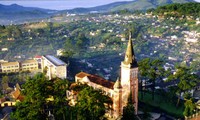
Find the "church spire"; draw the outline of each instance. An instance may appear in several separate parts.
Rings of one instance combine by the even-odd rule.
[[[131,38],[131,31],[129,34],[129,39],[127,49],[125,54],[125,58],[123,62],[123,63],[127,65],[130,64],[132,66],[137,66],[137,63],[135,59],[135,54],[134,53],[133,46]]]
[[[121,81],[119,77],[118,76],[116,83],[115,81],[114,88],[120,89],[121,87],[122,89]]]

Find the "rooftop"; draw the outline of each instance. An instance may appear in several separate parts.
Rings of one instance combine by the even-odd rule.
[[[90,81],[97,84],[110,89],[113,89],[114,84],[115,83],[107,80],[106,80],[103,78],[97,75],[93,75],[83,72],[79,72],[81,73],[76,74],[76,77],[82,78],[86,76],[87,76]]]
[[[42,56],[37,55],[33,58],[42,58]]]
[[[1,63],[2,66],[10,66],[19,65],[19,62],[4,62],[6,63]]]
[[[59,66],[66,65],[66,63],[59,59],[53,56],[49,55],[45,55],[42,57],[45,57],[47,59],[56,66]]]
[[[26,60],[21,62],[22,64],[29,63],[34,63],[38,61],[31,59],[30,60]]]
[[[13,97],[13,98],[17,99],[20,95],[21,93],[19,89],[16,89],[16,90],[11,93],[11,94]]]

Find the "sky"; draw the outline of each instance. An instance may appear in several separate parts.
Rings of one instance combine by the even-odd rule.
[[[101,5],[103,5],[114,2],[123,1],[134,1],[132,0],[0,0],[0,4],[8,5],[16,3],[16,4],[21,5],[27,7],[37,7],[56,10],[70,9],[80,7],[93,7]],[[196,0],[194,1],[200,2],[200,0]]]
[[[0,0],[0,4],[8,5],[16,3],[16,4],[28,7],[38,7],[42,8],[58,10],[69,9],[80,7],[93,7],[101,5],[103,5],[115,2],[124,1],[134,1],[132,0]]]

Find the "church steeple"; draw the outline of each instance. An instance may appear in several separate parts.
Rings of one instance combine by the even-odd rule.
[[[125,65],[129,65],[130,64],[133,68],[133,66],[137,66],[137,62],[136,61],[134,52],[133,47],[132,41],[131,38],[131,31],[129,34],[129,39],[127,49],[125,54],[125,58],[123,62]]]
[[[114,88],[121,89],[122,88],[121,83],[121,81],[119,77],[118,76],[117,80],[114,85]]]

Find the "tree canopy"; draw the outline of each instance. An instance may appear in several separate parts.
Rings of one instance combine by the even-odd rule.
[[[196,17],[200,16],[200,3],[192,2],[183,4],[178,3],[172,4],[158,7],[158,8],[154,10],[152,9],[148,11],[154,11],[156,13],[160,14],[167,13],[173,15],[171,14],[178,16],[186,15],[191,16],[191,15],[195,17]]]
[[[57,78],[53,80],[47,80],[47,78],[43,75],[45,74],[38,74],[33,77],[34,78],[29,78],[25,84],[23,86],[23,90],[22,92],[24,96],[25,96],[23,101],[16,104],[16,111],[12,114],[12,118],[16,120],[25,120],[46,119],[48,115],[49,111],[51,111],[55,117],[56,118],[65,119],[66,107],[67,106],[65,106],[67,102],[65,98],[65,92],[67,87],[67,83],[65,80],[61,80]]]
[[[80,120],[99,120],[103,118],[104,118],[105,112],[111,108],[108,107],[112,104],[112,100],[108,97],[109,96],[103,95],[103,92],[98,90],[95,90],[91,87],[86,87],[80,91],[78,95],[78,100],[76,106],[75,104],[75,108],[77,112],[77,119]]]
[[[163,65],[163,61],[162,61],[158,59],[154,59],[154,60],[149,58],[145,58],[147,59],[144,59],[137,64],[139,64],[139,68],[141,76],[147,81],[147,80],[152,83],[152,87],[151,87],[153,92],[152,97],[153,100],[154,98],[154,92],[155,88],[156,80],[161,79],[164,75],[165,71],[162,65]]]

